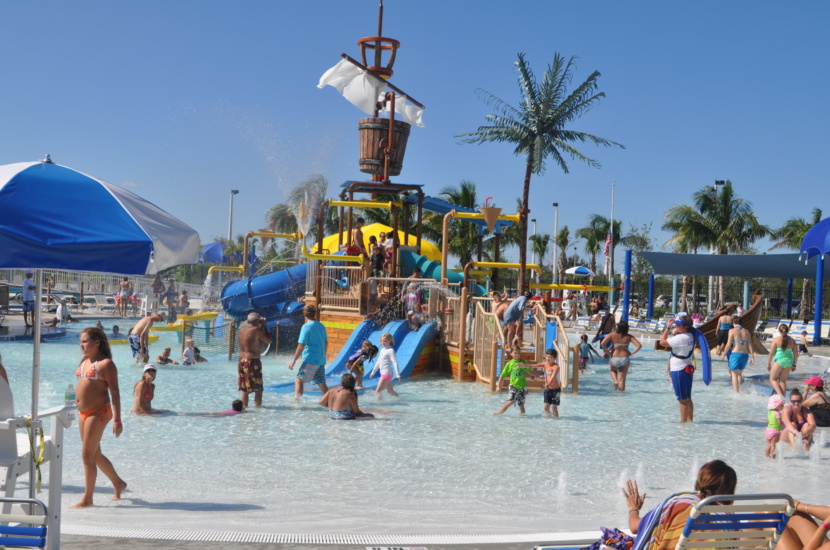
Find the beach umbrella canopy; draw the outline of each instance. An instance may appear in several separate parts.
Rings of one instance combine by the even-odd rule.
[[[197,232],[176,218],[149,202],[126,190],[72,169],[52,163],[48,156],[43,161],[0,165],[0,268],[35,268],[36,303],[40,303],[42,283],[42,268],[140,275],[155,273],[171,266],[196,263],[199,257],[200,240]],[[34,310],[32,388],[32,419],[38,419],[40,354],[40,306]],[[35,484],[30,476],[30,496],[34,495]],[[34,464],[29,475],[34,475]]]
[[[807,259],[817,255],[824,255],[830,251],[830,218],[825,218],[809,229],[802,241],[800,251],[802,255],[806,254]]]
[[[582,276],[588,276],[592,277],[597,275],[593,271],[583,266],[576,266],[566,269],[565,272],[566,274]]]
[[[54,164],[48,159],[40,162],[19,163],[0,166],[0,268],[28,268],[59,269],[139,275],[152,274],[175,265],[197,263],[199,256],[200,240],[197,232],[178,219],[138,196],[124,189],[67,167]]]

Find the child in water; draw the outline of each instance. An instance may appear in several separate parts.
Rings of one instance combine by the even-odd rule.
[[[393,373],[398,380],[401,379],[397,360],[395,352],[393,348],[394,343],[393,336],[389,333],[384,333],[381,337],[381,344],[383,348],[379,354],[374,367],[370,375],[371,380],[376,372],[380,372],[380,379],[376,390],[377,398],[381,400],[381,393],[385,388],[391,396],[398,397],[398,394],[394,391],[392,383],[393,377]]]
[[[191,339],[186,339],[186,347],[182,354],[183,362],[182,360],[182,365],[188,366],[189,365],[193,365],[195,362],[195,358],[194,341]]]
[[[152,410],[151,403],[154,397],[154,393],[155,387],[154,382],[157,371],[155,365],[149,364],[144,367],[142,379],[134,385],[134,400],[133,407],[131,411],[134,414],[151,414],[155,411]]]
[[[164,349],[161,355],[157,356],[156,363],[162,365],[169,364],[178,365],[179,363],[175,361],[170,358],[171,348],[168,347]]]
[[[780,438],[783,427],[782,412],[785,403],[784,399],[775,394],[768,399],[768,422],[765,434],[767,441],[765,451],[765,456],[774,459],[776,458],[775,450]]]
[[[512,358],[503,368],[497,382],[496,387],[497,392],[501,391],[501,386],[502,378],[507,375],[510,377],[509,390],[509,398],[495,415],[503,414],[514,402],[519,408],[521,415],[525,414],[525,408],[524,403],[528,392],[526,376],[533,370],[521,357],[521,350],[518,346],[514,346],[512,350]]]
[[[579,367],[580,373],[586,372],[588,359],[590,358],[592,363],[596,362],[591,355],[591,352],[599,358],[599,354],[588,342],[588,336],[584,334],[580,337],[581,341],[579,345]]]
[[[356,390],[365,389],[362,384],[364,373],[365,362],[376,356],[378,352],[378,348],[372,344],[369,340],[365,340],[362,344],[361,350],[349,357],[346,366],[355,378],[356,382]]]
[[[558,356],[557,351],[552,348],[545,351],[545,362],[535,365],[535,367],[543,369],[545,380],[543,392],[544,410],[546,416],[558,418],[558,407],[560,403],[561,386],[560,381],[560,367],[557,360]]]
[[[374,415],[361,411],[358,405],[358,396],[355,390],[355,378],[349,373],[344,373],[341,378],[341,387],[328,390],[318,402],[320,405],[329,409],[329,417],[334,420],[353,420],[359,418],[373,418]]]

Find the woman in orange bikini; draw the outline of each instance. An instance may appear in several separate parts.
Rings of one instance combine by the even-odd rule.
[[[122,433],[121,408],[117,369],[112,360],[112,356],[106,335],[100,328],[85,328],[80,335],[80,346],[83,357],[75,375],[79,378],[77,385],[77,401],[79,413],[79,426],[82,445],[81,453],[84,467],[85,479],[84,494],[81,501],[71,508],[79,508],[93,506],[93,496],[98,468],[110,479],[114,487],[114,500],[119,500],[122,492],[127,486],[126,482],[119,477],[112,464],[102,453],[100,443],[107,423],[113,419],[113,432],[117,438]]]

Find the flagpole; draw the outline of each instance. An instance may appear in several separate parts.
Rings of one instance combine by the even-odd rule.
[[[615,297],[616,299],[615,292],[613,289],[615,281],[614,280],[614,206],[615,180],[612,180],[611,207],[611,212],[609,233],[611,237],[610,250],[609,282],[609,286],[613,288],[610,292],[610,298],[609,305],[616,305]]]

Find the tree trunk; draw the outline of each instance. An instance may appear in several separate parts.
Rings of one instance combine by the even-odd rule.
[[[528,223],[527,222],[529,210],[529,196],[530,184],[534,159],[534,147],[531,146],[528,153],[526,172],[523,189],[522,204],[522,211],[520,214],[520,256],[519,260],[520,266],[517,287],[519,296],[525,291],[526,287],[527,244]]]
[[[726,302],[725,297],[725,278],[722,276],[718,276],[718,301],[716,306],[716,310],[722,309],[725,305]]]
[[[686,300],[686,297],[688,293],[688,277],[689,276],[685,275],[682,278],[682,291],[681,298],[684,304],[685,304]]]
[[[806,322],[806,316],[804,316],[804,312],[806,311],[805,307],[807,304],[807,302],[809,279],[803,279],[801,302],[799,308],[799,312]]]

